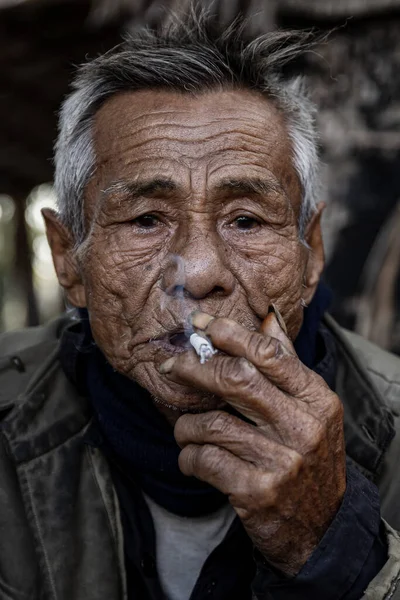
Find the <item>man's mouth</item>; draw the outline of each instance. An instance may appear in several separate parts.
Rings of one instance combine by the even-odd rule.
[[[161,349],[165,350],[170,353],[174,353],[175,354],[183,352],[191,348],[190,341],[190,336],[193,331],[186,331],[182,329],[177,329],[157,338],[157,339],[151,340],[151,344],[154,344]]]
[[[181,331],[168,336],[168,343],[177,348],[181,347],[184,348],[189,348],[190,346],[189,340],[190,336],[190,335],[183,331]]]

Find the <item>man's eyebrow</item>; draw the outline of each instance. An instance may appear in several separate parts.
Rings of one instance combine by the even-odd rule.
[[[149,196],[157,192],[163,192],[161,191],[170,192],[175,191],[179,188],[172,180],[161,178],[152,178],[154,179],[133,181],[119,180],[112,183],[106,189],[102,190],[102,195],[104,199],[114,194],[121,194],[126,195],[132,198],[136,198],[145,196]]]
[[[216,186],[217,192],[227,192],[246,195],[260,195],[264,196],[273,193],[278,193],[286,195],[284,189],[278,181],[274,181],[258,178],[246,178],[238,179],[230,178],[222,181]]]

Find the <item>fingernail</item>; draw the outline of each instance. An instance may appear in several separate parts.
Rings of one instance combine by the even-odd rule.
[[[205,330],[209,324],[213,321],[215,317],[199,311],[196,311],[192,313],[191,317],[191,321],[192,325],[198,329],[203,330]]]
[[[291,356],[294,354],[288,350],[283,344],[284,343],[279,342],[276,347],[276,357],[278,358],[282,356]]]
[[[269,308],[268,312],[274,312],[275,315],[279,325],[286,335],[288,334],[287,328],[282,316],[279,310],[276,306],[275,304],[271,304]]]
[[[176,359],[174,358],[170,358],[168,359],[160,365],[158,369],[160,374],[168,374],[172,369],[175,363]]]

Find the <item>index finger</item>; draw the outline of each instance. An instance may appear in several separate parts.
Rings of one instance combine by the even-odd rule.
[[[232,356],[245,358],[252,364],[275,385],[284,392],[296,397],[300,397],[309,384],[311,375],[316,376],[298,358],[289,339],[287,343],[282,342],[283,332],[279,334],[280,339],[254,331],[250,331],[233,320],[226,318],[213,318],[203,313],[196,313],[192,319],[193,325],[201,324],[205,333],[209,337],[216,348]],[[269,330],[273,332],[274,327],[279,326],[276,320],[276,326],[272,321],[275,317],[271,314],[271,323]]]
[[[288,415],[294,407],[289,397],[274,386],[258,371],[256,367],[244,358],[237,358],[221,354],[217,354],[209,361],[201,365],[195,352],[190,351],[181,354],[175,358],[171,359],[172,363],[166,371],[167,360],[160,368],[160,372],[173,381],[209,392],[225,400],[238,411],[257,425],[278,422],[280,415],[284,414]]]

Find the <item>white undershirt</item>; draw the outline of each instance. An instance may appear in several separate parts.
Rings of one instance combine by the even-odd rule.
[[[144,495],[153,519],[156,538],[156,559],[157,569],[162,588],[168,600],[189,600],[191,594],[205,561],[214,549],[221,543],[228,531],[236,515],[231,505],[227,503],[217,511],[209,515],[194,518],[182,517],[171,513],[157,504],[149,496]]]

